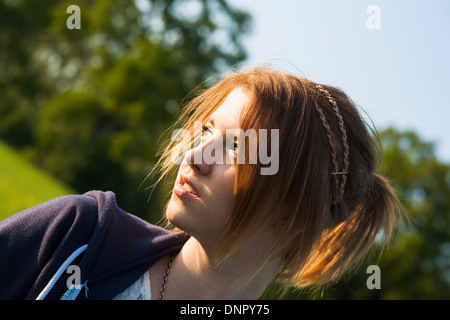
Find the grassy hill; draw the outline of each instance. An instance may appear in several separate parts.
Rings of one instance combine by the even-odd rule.
[[[72,194],[75,192],[54,178],[34,166],[11,148],[0,140],[0,221],[13,214],[30,207],[61,195]]]

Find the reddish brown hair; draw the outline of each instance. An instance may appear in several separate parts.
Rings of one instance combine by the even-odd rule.
[[[280,255],[283,259],[278,280],[286,285],[300,288],[320,285],[336,280],[369,249],[376,237],[381,242],[391,236],[396,219],[400,216],[401,207],[388,181],[375,171],[381,157],[381,151],[375,132],[371,132],[352,101],[340,90],[331,86],[321,85],[293,75],[264,68],[256,68],[246,72],[236,72],[226,77],[188,103],[173,127],[193,130],[193,121],[206,119],[223,101],[234,88],[241,87],[249,94],[250,99],[242,115],[241,129],[279,129],[279,169],[276,175],[260,175],[260,164],[237,164],[234,206],[229,218],[227,228],[217,249],[217,259],[223,261],[245,242],[251,234],[269,229],[281,218],[285,219],[284,228],[263,259],[256,264],[254,273],[267,262]],[[175,166],[169,157],[176,143],[172,142],[164,148],[158,167],[161,179]],[[346,173],[334,174],[337,168],[345,168]],[[301,225],[302,232],[296,232]]]

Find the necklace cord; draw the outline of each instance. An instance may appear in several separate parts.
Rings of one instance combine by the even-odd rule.
[[[159,300],[163,300],[163,299],[165,292],[166,284],[169,272],[173,261],[176,255],[176,253],[174,253],[169,260],[169,261],[166,268],[163,279],[161,289]]]

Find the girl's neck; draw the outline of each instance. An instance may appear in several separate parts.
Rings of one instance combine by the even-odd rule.
[[[219,266],[213,266],[211,256],[195,238],[191,237],[185,244],[180,252],[175,258],[171,266],[164,295],[164,299],[190,299],[194,300],[207,299],[212,299],[216,300],[225,299],[258,299],[262,294],[275,275],[278,265],[276,261],[265,266],[250,280],[246,279],[243,275],[254,267],[255,260],[251,252],[239,252],[233,255]]]

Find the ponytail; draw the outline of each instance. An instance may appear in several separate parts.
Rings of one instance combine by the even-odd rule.
[[[366,188],[360,202],[345,220],[325,230],[317,244],[313,247],[309,256],[303,267],[291,281],[298,287],[317,287],[338,280],[346,270],[357,262],[371,247],[375,239],[377,244],[386,245],[389,241],[393,232],[395,222],[402,211],[400,203],[395,195],[389,182],[378,173],[368,174]]]
[[[387,179],[376,173],[369,174],[368,187],[358,212],[358,221],[361,229],[367,231],[367,236],[371,236],[369,240],[373,240],[378,234],[378,239],[383,239],[386,244],[388,242],[393,232],[394,227],[394,223],[397,219],[397,215],[401,213],[401,206],[399,201],[395,195],[391,186]]]

